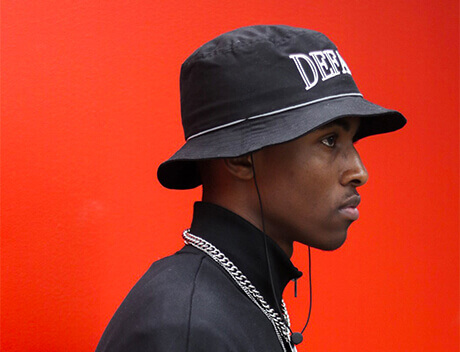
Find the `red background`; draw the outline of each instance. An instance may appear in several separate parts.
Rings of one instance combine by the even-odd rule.
[[[161,188],[155,177],[157,165],[183,143],[179,112],[178,76],[180,64],[195,48],[219,34],[240,26],[261,23],[281,23],[321,30],[337,44],[366,99],[401,110],[410,121],[405,129],[396,133],[363,140],[357,144],[371,177],[362,190],[361,219],[351,227],[346,245],[332,253],[313,251],[313,314],[301,351],[459,351],[459,225],[458,182],[459,170],[458,127],[459,79],[458,2],[449,0],[371,1],[296,1],[248,0],[218,1],[212,0],[180,1],[41,1],[2,1],[2,199],[1,276],[1,351],[93,351],[108,321],[131,287],[154,260],[181,248],[181,231],[189,225],[193,201],[200,197],[200,190],[172,191]],[[308,291],[306,275],[300,283],[300,297],[294,300],[291,286],[285,293],[295,330],[301,328],[307,315]],[[293,260],[300,269],[307,272],[305,247],[297,247]]]

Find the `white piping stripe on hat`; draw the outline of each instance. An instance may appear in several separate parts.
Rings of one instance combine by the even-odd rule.
[[[362,93],[343,93],[345,94],[340,94],[326,97],[318,99],[308,102],[280,109],[266,113],[261,114],[238,120],[225,124],[221,125],[202,131],[188,137],[186,140],[187,141],[196,137],[227,127],[243,122],[247,120],[255,119],[280,113],[302,107],[310,105],[319,102],[332,99],[348,96],[358,96],[363,97]]]

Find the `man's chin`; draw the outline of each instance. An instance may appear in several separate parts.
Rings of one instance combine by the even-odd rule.
[[[347,231],[341,233],[334,236],[328,236],[328,240],[319,242],[319,243],[311,245],[311,247],[319,249],[325,251],[333,251],[341,247],[345,242],[347,238]]]

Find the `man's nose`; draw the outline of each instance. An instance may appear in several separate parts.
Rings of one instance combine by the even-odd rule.
[[[369,176],[367,171],[356,149],[353,146],[353,151],[351,152],[346,160],[346,167],[343,172],[341,176],[341,184],[345,186],[351,184],[355,187],[363,186],[367,181]]]

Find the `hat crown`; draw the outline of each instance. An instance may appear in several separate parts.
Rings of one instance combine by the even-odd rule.
[[[302,28],[292,27],[284,25],[255,25],[240,28],[222,34],[198,48],[184,61],[183,66],[186,66],[202,58],[220,54],[224,55],[232,52],[236,52],[254,44],[260,42],[265,42],[268,44],[278,45],[279,44],[295,35],[317,36],[334,45],[324,34],[316,31]]]

